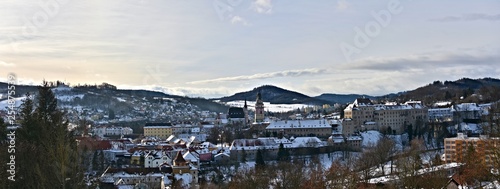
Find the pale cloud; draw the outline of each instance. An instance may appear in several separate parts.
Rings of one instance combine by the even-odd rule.
[[[344,10],[348,8],[349,6],[349,5],[346,0],[338,0],[337,2],[336,9],[339,10]]]
[[[447,68],[451,67],[475,65],[476,66],[489,66],[494,67],[500,63],[500,55],[498,54],[462,52],[457,53],[451,52],[437,52],[431,53],[414,54],[402,56],[384,57],[370,57],[353,62],[353,63],[345,66],[350,69],[367,70],[382,71],[386,70],[397,71],[420,70],[426,70],[438,67],[443,67]]]
[[[500,21],[500,14],[488,14],[478,13],[474,13],[472,14],[464,14],[460,16],[448,16],[440,18],[430,19],[430,21],[439,22],[448,22],[467,21],[477,21],[481,20],[486,21]]]
[[[212,98],[224,96],[230,94],[241,91],[241,90],[247,90],[243,88],[234,88],[222,86],[214,87],[191,87],[187,86],[179,87],[178,86],[172,87],[167,87],[159,85],[143,85],[139,86],[123,85],[117,85],[118,89],[147,90],[156,91],[161,92],[172,95],[184,96],[195,97],[201,97]]]
[[[249,80],[262,79],[267,79],[279,77],[296,77],[308,75],[323,74],[327,72],[327,69],[326,69],[312,68],[314,69],[292,70],[288,70],[275,72],[261,73],[250,75],[245,75],[230,77],[225,77],[213,79],[195,81],[191,82],[188,82],[188,84],[198,84],[207,83],[218,82],[239,81]]]
[[[0,61],[0,66],[3,67],[13,67],[16,65],[14,63],[10,63],[2,61]]]
[[[248,25],[248,22],[243,18],[239,16],[233,16],[231,19],[231,23],[234,24],[238,24],[240,23],[244,25]]]
[[[255,11],[259,13],[268,14],[272,13],[272,10],[273,6],[271,0],[255,0],[257,1],[253,2],[251,8]]]

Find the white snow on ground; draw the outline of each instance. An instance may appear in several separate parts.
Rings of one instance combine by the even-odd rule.
[[[126,100],[122,98],[118,97],[116,97],[117,100],[121,102],[126,102]]]
[[[484,187],[486,189],[499,189],[500,187],[500,182],[498,181],[494,181],[494,182],[489,184]]]
[[[62,91],[70,91],[73,89],[67,86],[58,86],[60,87],[52,88],[51,90],[56,93]]]
[[[84,94],[80,94],[78,95],[57,95],[56,97],[57,99],[62,101],[65,102],[70,102],[74,100],[75,98],[79,97],[81,100],[84,96]]]
[[[458,125],[455,125],[455,128],[469,131],[473,133],[481,133],[481,129],[479,125],[474,123],[465,123],[463,122]]]
[[[264,102],[264,106],[266,111],[275,112],[286,112],[299,109],[302,108],[308,107],[312,107],[311,105],[303,104],[272,104],[269,102]],[[245,101],[231,101],[226,103],[228,106],[235,107],[243,107]],[[248,109],[253,110],[255,109],[254,104],[255,106],[255,101],[247,101],[247,103]]]
[[[0,101],[0,110],[8,110],[9,105],[8,102],[9,102],[7,98],[6,100]],[[22,103],[25,98],[26,100],[26,97],[20,97],[18,98],[14,98],[15,102],[14,107],[19,107]]]
[[[187,173],[185,173],[181,175],[177,174],[174,175],[176,176],[174,176],[176,180],[178,180],[182,179],[183,183],[182,186],[185,186],[189,188],[191,181],[192,183],[192,178],[191,174]]]
[[[408,138],[407,134],[402,134],[404,135],[386,135],[387,137],[391,139],[395,142],[396,150],[403,150],[403,141],[406,142],[407,142]]]
[[[373,146],[377,144],[381,137],[381,136],[380,132],[372,130],[373,131],[368,131],[362,132],[360,133],[363,139],[362,142],[362,146],[364,147],[368,147]]]
[[[461,164],[455,163],[450,163],[448,164],[447,164],[426,168],[421,169],[416,172],[416,175],[420,175],[436,171],[440,170],[444,170],[458,167]],[[382,183],[398,179],[398,177],[394,175],[390,176],[384,176],[370,179],[369,181],[368,179],[368,183],[377,183],[381,182]]]

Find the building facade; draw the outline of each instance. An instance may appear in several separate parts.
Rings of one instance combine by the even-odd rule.
[[[387,132],[391,134],[400,134],[406,131],[411,124],[415,128],[419,126],[423,126],[427,120],[427,116],[428,112],[427,108],[422,105],[420,101],[410,101],[403,104],[396,103],[374,104],[369,99],[363,98],[359,98],[354,101],[354,103],[348,105],[344,110],[344,119],[342,123],[343,127],[343,135],[349,135],[359,131],[370,130],[378,130],[383,132]]]
[[[297,137],[306,137],[304,136],[314,137],[327,138],[331,136],[333,129],[333,127],[329,120],[323,119],[318,119],[314,120],[293,120],[275,121],[271,121],[267,127],[266,126],[266,131],[269,132],[274,133],[274,132],[283,134],[283,136],[290,137],[292,136]]]
[[[492,138],[482,135],[479,137],[469,137],[462,133],[458,133],[457,137],[449,138],[445,138],[444,142],[445,144],[445,153],[443,158],[446,163],[450,163],[454,162],[459,163],[464,162],[468,150],[471,146],[477,152],[479,157],[481,158],[482,162],[491,167],[492,163],[492,158],[495,158],[493,150],[500,148],[500,142],[499,138]]]
[[[264,122],[265,117],[264,112],[264,105],[260,91],[259,93],[258,91],[257,95],[255,107],[255,122],[258,123]]]
[[[113,126],[109,127],[105,126],[99,126],[101,127],[96,127],[93,131],[94,135],[102,137],[107,136],[113,136],[128,135],[133,134],[133,130],[129,127],[117,127]]]
[[[157,137],[162,139],[166,139],[168,137],[173,134],[173,128],[171,123],[146,123],[146,124],[143,129],[144,129],[144,136],[149,137]]]

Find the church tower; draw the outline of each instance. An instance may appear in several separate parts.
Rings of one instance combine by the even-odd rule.
[[[263,122],[264,120],[264,103],[263,103],[260,91],[257,94],[256,102],[255,107],[255,122],[258,123]]]
[[[245,118],[245,125],[246,127],[249,122],[248,109],[247,103],[247,100],[245,99],[243,110],[245,115],[244,114]]]

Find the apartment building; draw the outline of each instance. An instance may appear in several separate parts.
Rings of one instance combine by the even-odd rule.
[[[411,101],[401,104],[393,102],[382,104],[373,104],[372,101],[366,98],[358,98],[353,103],[348,105],[344,110],[344,119],[342,123],[343,127],[342,132],[345,135],[349,135],[359,131],[368,130],[390,131],[393,134],[400,134],[406,131],[408,125],[416,126],[420,123],[422,124],[426,122],[428,111],[426,107],[424,107],[420,101]]]
[[[128,135],[133,134],[133,130],[129,127],[125,127],[105,126],[100,126],[93,129],[93,131],[94,135],[102,137],[107,136],[113,136]]]
[[[462,133],[458,133],[457,137],[450,138],[446,138],[444,141],[445,145],[445,149],[444,160],[446,163],[459,162],[463,162],[469,147],[473,147],[483,162],[490,166],[492,165],[491,158],[493,158],[493,154],[492,150],[497,149],[500,145],[500,138],[492,138],[482,135],[479,137],[469,137]]]
[[[433,109],[428,109],[428,119],[429,121],[438,122],[448,122],[453,120],[453,115],[452,108],[431,108]]]
[[[281,133],[285,136],[292,137],[290,136],[298,137],[302,137],[307,136],[314,137],[327,138],[332,135],[333,127],[331,121],[324,119],[316,119],[314,120],[295,120],[275,121],[271,121],[267,127],[266,126],[266,131],[274,133]]]
[[[162,138],[160,139],[165,139],[171,135],[173,134],[173,128],[171,123],[146,123],[146,124],[143,129],[144,129],[144,136],[149,137],[147,136]]]

